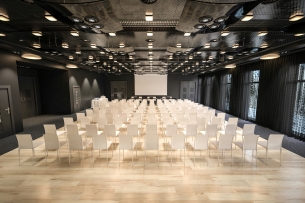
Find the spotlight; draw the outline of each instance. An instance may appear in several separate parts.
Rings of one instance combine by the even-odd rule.
[[[41,45],[38,43],[33,43],[33,47],[36,48],[41,48]]]
[[[112,36],[116,36],[116,33],[114,33],[110,32],[109,35]]]
[[[57,19],[51,15],[50,14],[46,14],[45,17],[47,20],[52,21],[57,21]]]
[[[176,45],[177,48],[181,48],[183,46],[179,43],[177,44]]]
[[[243,17],[242,20],[243,21],[249,21],[254,17],[252,13],[249,13]]]
[[[303,14],[296,14],[291,16],[290,17],[289,21],[297,21],[305,17],[304,16]]]
[[[32,31],[32,34],[36,36],[42,36],[42,32],[40,31]]]
[[[77,31],[72,31],[69,33],[73,36],[79,36],[79,32]]]
[[[268,32],[266,31],[260,31],[262,32],[258,32],[258,36],[264,36],[268,34]]]
[[[153,36],[153,31],[147,31],[147,36]]]
[[[190,32],[186,32],[185,31],[184,36],[190,36],[192,34]]]
[[[145,19],[147,21],[153,21],[153,15],[151,13],[150,15],[146,14]]]
[[[222,31],[221,34],[221,36],[226,36],[230,34],[230,32],[228,31]]]
[[[0,14],[0,21],[10,21],[9,17],[3,14]]]

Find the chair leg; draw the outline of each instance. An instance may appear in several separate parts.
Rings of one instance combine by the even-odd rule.
[[[120,165],[120,148],[119,150],[119,167]]]
[[[194,167],[195,165],[195,148],[194,150]]]
[[[69,167],[70,165],[70,160],[71,154],[71,150],[69,150]]]
[[[268,149],[266,149],[266,164],[268,167]]]
[[[256,168],[257,166],[257,149],[255,150],[256,152]]]
[[[34,166],[34,155],[35,157],[34,153],[34,149],[32,149],[32,161]]]
[[[48,150],[45,150],[45,165],[47,165],[46,160],[47,157],[46,152]]]
[[[231,166],[233,165],[233,161],[232,150],[232,146],[231,148]]]
[[[158,167],[159,165],[159,149],[158,151]]]
[[[132,167],[133,165],[133,148],[132,150]]]
[[[171,150],[171,167],[172,165],[172,148]]]
[[[58,154],[59,166],[60,164],[60,149],[58,149]]]
[[[280,165],[281,167],[282,154],[282,146],[280,149]]]
[[[218,158],[218,167],[219,165],[219,150],[217,148]]]
[[[145,159],[144,166],[146,166],[146,148],[145,151]]]
[[[20,148],[18,148],[18,152],[19,162],[19,167],[20,165]]]
[[[92,148],[92,163],[94,167],[94,150]]]

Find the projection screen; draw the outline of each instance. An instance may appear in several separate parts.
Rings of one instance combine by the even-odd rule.
[[[135,95],[167,95],[167,75],[149,74],[145,74],[147,75],[135,75]]]

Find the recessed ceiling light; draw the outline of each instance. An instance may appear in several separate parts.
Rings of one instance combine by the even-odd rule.
[[[91,44],[91,46],[90,44],[91,48],[97,48],[96,44]]]
[[[86,24],[79,24],[80,28],[85,29],[91,28],[90,27],[90,26]]]
[[[303,36],[305,34],[303,33],[297,33],[293,36]]]
[[[81,51],[77,51],[74,53],[78,54],[81,54]]]
[[[211,29],[215,29],[219,28],[220,24],[219,23],[215,23],[211,25],[209,25],[210,30]]]
[[[234,49],[239,47],[239,44],[237,43],[233,45],[232,48],[234,48]]]
[[[226,65],[225,68],[235,68],[237,66],[234,64],[228,64],[230,65]]]
[[[268,32],[266,31],[260,31],[259,33],[258,31],[258,36],[264,36],[268,34]]]
[[[129,59],[133,59],[133,56],[131,55],[130,54]]]
[[[62,44],[63,49],[64,48],[69,48],[69,47],[68,43],[64,42]]]
[[[222,31],[221,34],[221,36],[226,36],[230,34],[230,32],[228,31]]]
[[[153,48],[153,44],[152,43],[148,43],[148,48]]]
[[[72,64],[66,64],[66,67],[69,68],[78,68],[76,65]]]
[[[185,60],[185,63],[189,62],[187,61],[189,60]]]
[[[89,55],[88,58],[89,60],[93,60],[93,56],[91,55]]]
[[[120,48],[124,48],[125,46],[125,44],[124,43],[120,43],[119,46]]]
[[[147,36],[153,36],[153,31],[147,31]]]
[[[101,29],[105,26],[99,24],[95,24],[93,25],[92,26],[92,27],[97,29]]]
[[[208,43],[207,42],[204,46],[204,48],[210,48],[210,44]]]
[[[153,54],[153,52],[148,52],[148,54]]]
[[[223,51],[220,51],[220,54],[225,54],[227,52]]]
[[[3,14],[0,14],[0,21],[10,21],[9,17]]]
[[[51,15],[45,15],[45,18],[50,21],[57,21],[57,19]]]
[[[41,48],[41,45],[38,43],[33,43],[33,47],[36,48]]]
[[[84,42],[90,42],[90,40],[86,39],[80,39]]]
[[[207,23],[213,20],[213,17],[208,15],[207,16],[203,16],[198,19],[199,22],[202,23]]]
[[[82,22],[82,19],[78,17],[74,16],[71,16],[69,17],[73,22],[78,23]]]
[[[113,59],[113,56],[111,55],[109,55],[109,59]]]
[[[176,45],[177,48],[181,48],[183,46],[179,43],[177,44]]]
[[[270,53],[272,54],[268,54],[260,57],[260,59],[264,60],[275,59],[280,57],[280,55],[276,53]]]
[[[213,21],[216,23],[221,23],[225,21],[227,17],[225,16],[220,16],[222,17],[219,17]]]
[[[151,14],[146,14],[145,19],[147,21],[153,21],[153,15]]]
[[[194,28],[198,29],[202,29],[208,27],[204,24],[197,24],[193,26],[195,27]]]
[[[109,35],[112,36],[116,36],[116,33],[114,33],[110,32]]]
[[[190,54],[189,59],[193,59],[193,56],[191,55]]]
[[[100,20],[96,17],[94,16],[89,16],[91,15],[87,16],[84,17],[85,21],[89,22],[90,23],[96,23]]]
[[[303,14],[296,14],[291,16],[290,17],[289,21],[297,21],[305,17],[304,16]]]
[[[105,54],[105,52],[103,51],[101,51],[100,54]]]
[[[199,51],[197,53],[198,55],[202,53],[203,52]]]
[[[186,32],[185,31],[184,36],[190,36],[192,34],[190,32]]]
[[[75,58],[71,55],[70,54],[68,58],[71,60],[73,60]]]
[[[230,55],[229,57],[228,55],[228,59],[231,60],[234,58],[234,57]]]
[[[169,59],[173,59],[172,54],[171,56],[170,54]]]
[[[79,32],[77,31],[72,31],[69,33],[73,36],[79,36]]]
[[[209,56],[209,59],[212,60],[213,58],[213,56]]]
[[[249,13],[245,15],[242,19],[242,21],[249,21],[254,17],[252,13]]]
[[[42,59],[39,55],[31,54],[22,54],[22,56],[20,57],[33,60],[41,60]]]
[[[153,60],[153,58],[151,57],[149,57],[149,60]]]
[[[6,36],[6,34],[4,33],[0,33],[0,36]],[[20,40],[19,39],[19,41],[20,41]]]
[[[268,46],[268,44],[267,43],[263,43],[260,47],[261,48],[267,48]]]
[[[42,32],[40,31],[32,31],[32,34],[36,36],[42,36]]]

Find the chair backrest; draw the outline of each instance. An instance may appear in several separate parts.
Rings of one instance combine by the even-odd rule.
[[[98,120],[98,128],[102,129],[100,128],[104,128],[105,125],[107,125],[107,120],[104,116],[103,118],[98,118],[97,122]]]
[[[225,131],[225,135],[234,135],[235,137],[236,133],[236,130],[237,126],[233,124],[228,124],[226,127]]]
[[[164,124],[165,125],[174,124],[174,121],[172,117],[164,117],[166,118],[162,118],[162,120]]]
[[[219,148],[220,150],[227,149],[232,149],[232,144],[234,136],[233,134],[221,134],[219,137]]]
[[[185,135],[181,134],[173,134],[171,140],[172,144],[172,148],[175,149],[185,149]]]
[[[91,109],[86,109],[86,116],[91,117],[92,113],[93,115],[93,110]],[[97,113],[99,110],[98,109],[100,108],[96,107],[94,107],[94,111],[95,109],[96,108],[97,108]],[[95,110],[94,112],[96,112]]]
[[[284,136],[283,134],[270,134],[269,138],[268,139],[268,149],[280,149],[282,147],[282,143]]]
[[[33,149],[33,142],[31,134],[16,134],[16,135],[18,142],[18,148],[21,149]]]
[[[89,124],[90,124],[90,119],[85,117],[83,117],[82,119],[81,117],[80,124],[81,128],[86,128],[86,125]]]
[[[184,124],[185,125],[189,123],[189,119],[187,118],[178,118],[179,125],[180,124]]]
[[[98,134],[93,134],[92,137],[93,149],[97,150],[98,149],[107,149],[107,138],[106,134],[96,135]]]
[[[230,117],[228,120],[228,124],[227,122],[228,125],[233,124],[237,125],[238,121],[238,118],[236,118]]]
[[[76,113],[77,121],[80,122],[81,120],[81,118],[85,118],[85,113]]]
[[[254,133],[255,128],[255,124],[244,124],[243,128],[242,135],[253,135]]]
[[[127,113],[122,113],[120,114],[119,115],[120,119],[121,117],[122,122],[127,122]]]
[[[127,125],[127,135],[139,136],[138,135],[138,124],[131,124]]]
[[[119,148],[122,149],[130,150],[133,149],[133,135],[129,135],[121,134],[119,136]]]
[[[154,150],[159,149],[159,138],[157,134],[146,134],[145,139],[145,149],[148,150]]]
[[[221,118],[221,123],[223,124],[225,120],[225,113],[218,113],[217,116],[217,118]]]
[[[138,124],[138,126],[141,122],[141,121],[140,117],[132,117],[130,121],[131,124]]]
[[[59,147],[59,141],[58,137],[56,133],[52,133],[48,134],[49,133],[43,135],[45,143],[45,149],[48,150],[54,150],[59,149],[60,145]]]
[[[215,109],[212,109],[208,110],[208,113],[210,113],[212,118],[215,117],[216,110]]]
[[[69,151],[70,150],[83,150],[83,146],[82,137],[77,134],[67,134],[68,140]]]
[[[174,124],[170,124],[166,126],[166,136],[171,136],[178,133],[178,125]]]
[[[208,149],[208,145],[209,137],[207,134],[203,134],[199,133],[201,134],[196,134],[194,144],[194,148],[197,149],[203,150]]]
[[[206,129],[206,133],[204,133],[210,137],[217,137],[217,124],[210,124],[212,125],[207,125]]]
[[[64,120],[64,124],[65,126],[69,124],[74,124],[73,118],[71,117],[64,117],[63,120]]]
[[[56,134],[56,126],[53,124],[44,124],[43,127],[44,125],[45,134]]]
[[[212,119],[211,125],[212,124],[217,124],[218,128],[222,127],[221,126],[221,118],[215,117],[213,118]]]
[[[86,127],[86,132],[87,136],[93,137],[92,136],[92,135],[96,135],[98,130],[97,127],[97,125],[95,124],[87,124]]]
[[[245,135],[243,138],[243,149],[246,150],[256,150],[257,148],[257,144],[259,136],[260,135],[256,135],[252,134],[253,135],[247,134],[249,135]]]
[[[116,136],[116,134],[115,125],[106,125],[104,126],[105,130],[105,134],[108,136]]]
[[[155,117],[148,117],[147,124],[155,124],[156,126],[157,122],[157,118]]]
[[[146,124],[146,134],[157,134],[157,125],[152,124],[148,124],[147,126]]]
[[[191,122],[197,122],[197,113],[189,113],[189,117]]]
[[[113,124],[116,125],[122,125],[123,123],[122,119],[119,117],[113,117]]]
[[[197,133],[197,125],[187,125],[186,128],[186,135],[189,136],[195,136]]]
[[[78,127],[77,124],[69,124],[65,127],[67,127],[67,134],[74,134],[79,135]]]

